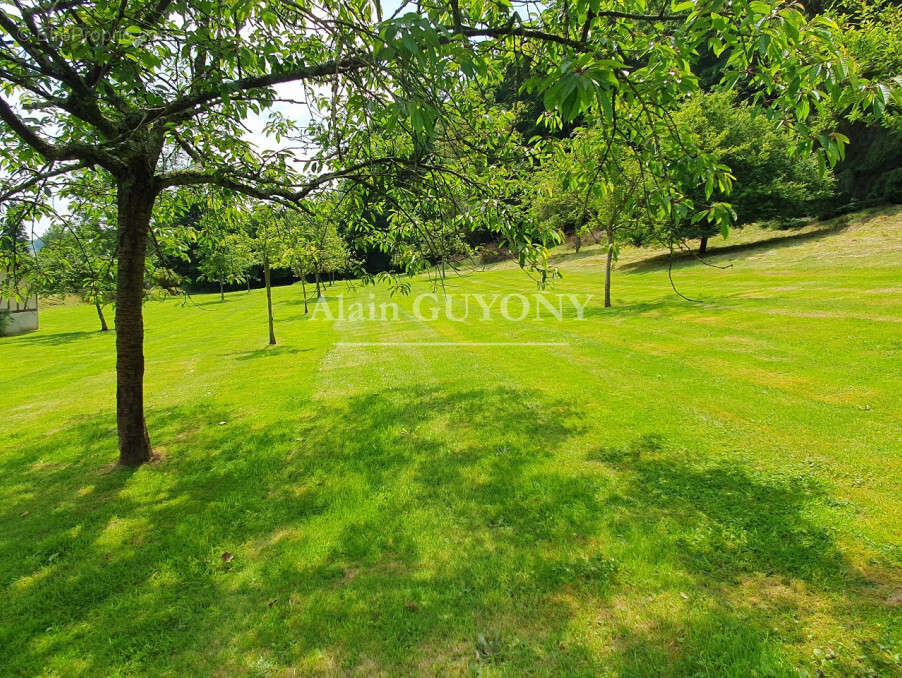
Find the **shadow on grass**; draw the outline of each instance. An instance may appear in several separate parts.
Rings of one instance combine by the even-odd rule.
[[[838,219],[815,230],[788,234],[784,231],[777,231],[780,235],[752,242],[721,245],[713,238],[705,255],[700,255],[696,252],[673,252],[673,265],[675,269],[694,264],[701,264],[700,258],[705,260],[724,255],[732,255],[760,249],[771,249],[788,247],[815,240],[819,240],[841,232],[848,228],[851,222],[847,219]],[[618,270],[625,272],[639,272],[659,270],[668,266],[670,259],[670,254],[662,254],[618,266]]]
[[[656,300],[623,304],[616,304],[606,308],[599,304],[587,306],[583,311],[583,318],[614,321],[625,320],[630,321],[638,317],[685,318],[688,312],[703,312],[708,315],[714,315],[729,310],[729,304],[732,300],[731,296],[722,294],[715,295],[706,293],[703,298],[698,301],[688,301],[673,294],[669,294]]]
[[[661,453],[663,443],[652,435],[638,441],[628,448],[610,448],[593,452],[588,458],[614,467],[631,479],[631,484],[608,497],[605,504],[612,515],[611,525],[616,534],[637,529],[658,530],[663,523],[674,524],[668,531],[674,554],[686,571],[709,577],[718,582],[735,582],[752,573],[778,574],[817,584],[824,588],[843,588],[850,574],[829,529],[805,518],[805,507],[825,497],[825,490],[814,481],[800,477],[776,478],[771,475],[757,474],[738,466],[695,466]]]
[[[677,456],[665,456],[660,439],[645,438],[632,448],[599,450],[588,464],[560,467],[574,438],[584,432],[583,412],[539,392],[512,388],[468,388],[448,382],[433,387],[387,389],[295,407],[287,403],[272,421],[253,421],[204,403],[150,413],[149,425],[165,459],[132,472],[114,467],[115,431],[111,417],[83,421],[51,436],[18,436],[15,451],[0,458],[3,499],[0,515],[0,570],[6,601],[0,616],[0,637],[12,674],[106,675],[111,673],[269,675],[295,667],[305,673],[420,674],[473,670],[489,662],[512,674],[593,675],[601,670],[597,649],[571,638],[579,604],[604,608],[626,589],[645,555],[596,546],[629,541],[641,532],[662,561],[714,588],[753,573],[784,573],[824,590],[841,591],[850,574],[829,533],[804,517],[806,505],[823,490],[795,479],[784,482],[719,465],[699,469]],[[718,603],[677,629],[623,629],[624,638],[606,651],[605,663],[627,675],[692,675],[699,667],[767,670],[780,648],[766,613],[750,625],[729,605]],[[735,638],[720,645],[702,640],[710,627],[730,629]],[[674,651],[672,632],[690,640]]]
[[[340,298],[345,297],[345,298],[349,295],[343,293],[336,296],[323,295],[323,297],[317,298],[313,292],[307,297],[307,303],[311,313],[316,304],[321,303],[327,303],[336,301]],[[298,297],[289,299],[279,299],[279,305],[296,306],[304,306],[304,300],[303,295],[299,295]]]
[[[66,344],[90,337],[97,337],[108,336],[115,337],[115,331],[102,332],[98,329],[93,331],[80,331],[49,333],[43,332],[39,330],[35,333],[24,334],[9,338],[18,343],[37,346],[53,346]]]
[[[224,355],[224,357],[229,357],[241,361],[253,360],[261,358],[291,355],[308,352],[314,349],[308,348],[301,349],[294,347],[275,345],[253,350],[233,352]]]
[[[639,302],[628,304],[614,305],[606,308],[602,305],[587,306],[582,312],[584,318],[606,318],[610,319],[625,318],[629,319],[638,315],[657,313],[670,315],[676,313],[684,313],[688,303],[676,296],[662,298],[655,301]]]

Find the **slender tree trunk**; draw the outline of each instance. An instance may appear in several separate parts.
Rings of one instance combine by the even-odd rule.
[[[581,235],[577,234],[576,234],[574,242],[574,245],[575,253],[578,254],[581,248],[582,244],[582,240]]]
[[[101,327],[101,332],[106,332],[110,330],[108,326],[100,304],[98,301],[95,301],[95,307],[100,321]]]
[[[115,318],[117,362],[117,423],[120,455],[119,460],[122,465],[137,466],[151,459],[151,446],[145,422],[143,384],[144,368],[143,337],[144,333],[142,310],[147,239],[155,196],[152,172],[138,168],[127,176],[119,179],[117,185],[118,223],[118,264]]]
[[[250,293],[251,289],[251,281],[249,275],[246,280],[247,286],[247,292]]]
[[[709,237],[705,236],[700,239],[699,251],[698,249],[699,254],[703,254],[707,252],[708,238]]]
[[[329,285],[330,287],[334,286],[334,283],[335,275],[334,271],[331,271],[330,274],[330,281]]]
[[[274,332],[274,323],[272,307],[271,282],[271,277],[268,253],[264,251],[263,261],[264,265],[264,277],[267,299],[268,318],[269,340],[269,345],[276,345],[276,340]]]
[[[320,273],[318,269],[315,271],[316,291],[317,301],[322,300],[323,296],[321,290]]]
[[[224,287],[222,279],[221,281],[220,279],[219,283],[221,302],[224,302]]]
[[[613,255],[614,234],[613,229],[609,227],[607,230],[607,240],[608,250],[606,260],[605,277],[604,307],[611,307],[611,278]]]
[[[301,277],[302,287],[302,292],[304,299],[304,313],[307,314],[308,312],[308,304],[307,300],[306,287],[305,276]]]

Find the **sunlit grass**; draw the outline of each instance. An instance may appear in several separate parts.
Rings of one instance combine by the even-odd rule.
[[[263,292],[148,303],[146,309],[148,422],[159,460],[135,471],[116,468],[113,335],[100,335],[90,306],[45,308],[38,333],[0,341],[0,399],[5,417],[0,442],[0,674],[77,676],[296,675],[681,675],[689,676],[896,675],[902,671],[902,223],[892,211],[839,228],[814,226],[796,235],[748,230],[713,252],[718,270],[684,258],[673,269],[678,288],[699,305],[675,298],[661,263],[627,250],[614,277],[614,309],[601,309],[601,250],[592,247],[558,261],[565,274],[553,292],[595,295],[584,320],[420,322],[405,311],[399,322],[328,322],[304,317],[299,286],[275,289],[278,347],[268,349]],[[448,282],[448,292],[533,293],[536,286],[520,272],[503,265]],[[333,308],[338,298],[411,304],[372,287],[347,291],[343,282],[327,290]],[[460,346],[347,346],[341,342],[461,342]],[[564,346],[498,347],[468,342],[553,342]]]

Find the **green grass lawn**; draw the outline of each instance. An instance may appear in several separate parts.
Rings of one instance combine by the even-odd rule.
[[[406,675],[687,676],[902,675],[902,211],[861,217],[846,228],[814,226],[792,234],[748,230],[716,245],[712,262],[733,267],[721,271],[684,258],[673,268],[676,283],[696,304],[674,297],[663,265],[647,252],[627,251],[614,276],[614,309],[601,308],[603,277],[599,247],[557,257],[565,275],[552,293],[595,294],[584,319],[427,323],[404,313],[398,322],[311,320],[304,316],[299,286],[274,289],[278,347],[267,348],[264,293],[195,296],[196,306],[172,300],[146,304],[148,423],[159,460],[135,471],[117,467],[114,410],[114,336],[97,333],[95,312],[88,306],[44,307],[39,333],[0,340],[0,592],[0,673],[4,676],[185,676]],[[448,281],[448,292],[534,293],[535,284],[508,264]],[[340,293],[366,303],[387,301],[387,291],[339,285],[326,290],[333,308]],[[353,346],[349,342],[433,342],[438,346]],[[493,342],[561,343],[553,346],[491,346]]]

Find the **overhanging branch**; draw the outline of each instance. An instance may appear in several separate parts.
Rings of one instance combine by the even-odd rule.
[[[88,167],[90,163],[82,161],[77,163],[67,165],[39,173],[31,178],[12,187],[0,194],[0,204],[13,196],[29,189],[44,181],[81,169]]]
[[[79,160],[87,164],[97,164],[111,171],[119,170],[121,163],[97,147],[87,144],[73,143],[62,145],[56,145],[43,138],[26,124],[16,113],[3,97],[0,97],[0,119],[27,144],[49,161],[58,161]]]
[[[314,66],[297,68],[282,72],[244,78],[227,82],[215,91],[207,91],[182,97],[159,109],[151,111],[142,122],[146,123],[160,119],[177,118],[185,114],[189,117],[202,107],[226,95],[273,86],[278,84],[301,81],[356,70],[366,66],[370,63],[359,55],[337,60],[330,60]]]

